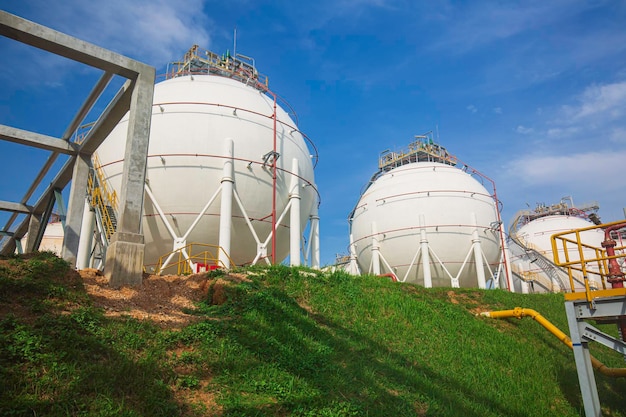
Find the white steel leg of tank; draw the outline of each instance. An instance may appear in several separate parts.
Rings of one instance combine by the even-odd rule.
[[[310,230],[309,239],[310,251],[306,250],[310,255],[310,264],[312,268],[316,269],[320,269],[320,260],[319,229],[319,225],[318,204],[314,204],[312,213],[310,216]]]
[[[182,237],[178,236],[171,225],[149,187],[146,183],[145,189],[146,193],[157,211],[173,240],[173,252],[181,249],[181,252],[188,263],[192,263],[189,256],[184,249],[186,245],[186,240],[209,208],[221,192],[222,188],[221,184],[208,201]],[[172,252],[163,263],[160,268],[161,271],[165,269],[176,253]]]
[[[232,210],[234,175],[234,143],[232,139],[227,139],[224,150],[226,157],[223,168],[223,176],[221,182],[222,189],[219,228],[219,257],[218,255],[219,263],[226,269],[230,269],[231,233]]]
[[[420,214],[419,218],[420,224],[420,245],[422,257],[422,261],[424,278],[424,287],[428,288],[432,288],[432,278],[430,264],[429,248],[426,229],[425,226],[425,219],[423,214]]]
[[[500,239],[503,243],[502,257],[504,258],[505,274],[505,278],[507,282],[507,287],[510,292],[515,292],[515,289],[513,281],[513,276],[512,272],[510,258],[511,260],[511,254],[508,245],[507,240],[503,238]],[[503,234],[503,227],[500,223],[500,233]]]
[[[90,264],[91,250],[93,243],[93,234],[95,222],[95,213],[87,199],[85,199],[79,242],[76,267],[79,270],[87,268]]]
[[[476,270],[478,287],[481,289],[485,289],[486,283],[481,244],[479,236],[476,214],[472,212],[471,215],[471,220],[474,227],[472,234],[472,243],[474,254],[474,258]]]
[[[350,260],[348,270],[349,273],[353,275],[357,275],[361,274],[361,272],[359,268],[357,260],[356,247],[354,243],[353,233],[350,233],[349,239],[350,243],[349,250],[350,256]]]
[[[300,266],[301,262],[301,247],[300,243],[301,239],[300,193],[300,185],[298,161],[295,157],[292,161],[292,172],[289,197],[289,201],[291,202],[290,213],[290,266]]]
[[[369,272],[375,275],[381,275],[380,262],[380,247],[378,239],[377,227],[375,222],[371,222],[372,243],[372,247],[371,249],[372,253],[372,257],[371,264]]]

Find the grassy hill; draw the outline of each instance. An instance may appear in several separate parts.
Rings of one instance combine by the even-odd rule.
[[[473,417],[498,416],[584,416],[572,352],[533,320],[496,320],[475,316],[481,311],[508,309],[518,306],[535,309],[568,334],[562,295],[520,295],[497,290],[453,289],[428,289],[372,277],[353,277],[343,273],[326,273],[280,266],[245,270],[246,279],[209,274],[206,300],[187,312],[195,317],[189,324],[177,329],[163,328],[152,322],[106,316],[86,292],[78,274],[53,255],[43,253],[28,257],[13,257],[0,261],[0,416],[454,416]],[[626,381],[596,375],[605,416],[626,416]],[[600,346],[592,346],[593,354],[609,366],[624,367],[624,359]],[[613,327],[602,328],[615,335]]]

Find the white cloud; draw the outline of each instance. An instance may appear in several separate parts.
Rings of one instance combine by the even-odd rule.
[[[626,111],[626,81],[616,83],[601,85],[594,85],[587,87],[577,100],[579,104],[573,106],[569,105],[563,107],[564,114],[572,120],[577,121],[584,118],[597,117],[601,116],[604,120],[613,120],[622,116]]]
[[[502,114],[502,108],[500,107],[495,107],[494,109],[493,107],[493,112],[496,114]]]
[[[580,128],[578,127],[569,127],[565,128],[551,128],[547,130],[547,136],[553,138],[565,138],[570,137],[580,132]]]
[[[626,149],[614,152],[592,152],[563,155],[556,154],[550,155],[524,155],[510,161],[507,170],[510,176],[528,186],[570,186],[575,183],[578,188],[588,188],[595,193],[599,193],[623,188],[620,175],[606,175],[607,167],[620,167],[626,157]]]
[[[469,105],[465,108],[472,113],[477,113],[478,111],[477,107],[473,105]]]
[[[511,3],[475,2],[469,2],[467,6],[463,3],[447,8],[445,14],[447,31],[444,33],[444,37],[435,46],[453,49],[459,52],[464,52],[498,40],[512,37],[523,32],[547,26],[568,16],[575,15],[595,6],[581,3],[576,5],[567,0],[556,0],[548,2],[540,0],[529,0],[516,5]]]
[[[626,126],[621,126],[623,127],[617,127],[611,130],[610,135],[609,133],[609,138],[611,142],[621,144],[626,144]]]
[[[526,127],[522,125],[518,125],[516,129],[515,130],[517,133],[526,135],[535,133],[534,128],[530,127]]]
[[[204,0],[188,0],[181,2],[162,0],[112,0],[87,2],[80,0],[32,0],[22,14],[17,10],[15,14],[38,23],[94,44],[155,66],[159,68],[183,54],[194,44],[198,44],[202,47],[210,48],[210,35],[207,29],[210,25],[210,21],[202,11]]]

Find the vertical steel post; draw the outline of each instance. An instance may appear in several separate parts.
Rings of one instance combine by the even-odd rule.
[[[321,265],[320,264],[320,239],[319,224],[318,205],[314,204],[310,217],[311,237],[311,267],[315,269],[319,269]]]
[[[422,258],[422,262],[424,278],[424,287],[428,288],[432,288],[432,279],[430,261],[430,257],[429,248],[426,229],[425,226],[425,218],[423,214],[419,214],[420,230],[420,241]]]
[[[300,184],[298,160],[293,157],[292,164],[292,174],[289,198],[291,203],[290,212],[290,266],[300,266],[301,262],[301,226],[300,203]]]
[[[474,228],[472,235],[472,242],[478,284],[479,289],[486,289],[486,283],[484,267],[483,260],[481,244],[479,236],[476,216],[474,212],[472,212],[471,215],[472,224]]]
[[[375,275],[381,275],[380,264],[380,247],[379,245],[377,227],[375,222],[372,222],[371,226],[372,238],[372,273]]]
[[[225,153],[226,157],[223,168],[223,176],[221,182],[221,202],[219,228],[219,244],[220,248],[219,255],[219,263],[227,269],[231,267],[230,263],[231,241],[232,204],[233,198],[234,170],[234,143],[232,139],[227,139],[225,147]]]
[[[576,313],[575,301],[566,301],[565,307],[570,333],[570,337],[576,365],[579,383],[584,405],[585,413],[586,417],[601,417],[602,415],[595,377],[588,347],[588,342],[581,337],[578,320]]]
[[[79,242],[77,257],[76,268],[80,270],[88,267],[90,262],[91,248],[93,244],[93,237],[95,214],[90,205],[88,200],[85,199]]]

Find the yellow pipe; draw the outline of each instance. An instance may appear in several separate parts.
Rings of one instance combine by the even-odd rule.
[[[481,313],[481,316],[497,319],[502,318],[512,318],[512,317],[520,319],[524,317],[531,317],[558,338],[562,342],[571,349],[573,349],[573,345],[571,339],[563,332],[555,326],[548,320],[535,310],[525,308],[517,307],[512,310],[506,310],[487,312]],[[592,355],[590,355],[593,368],[605,375],[612,377],[626,377],[626,368],[609,368]]]

